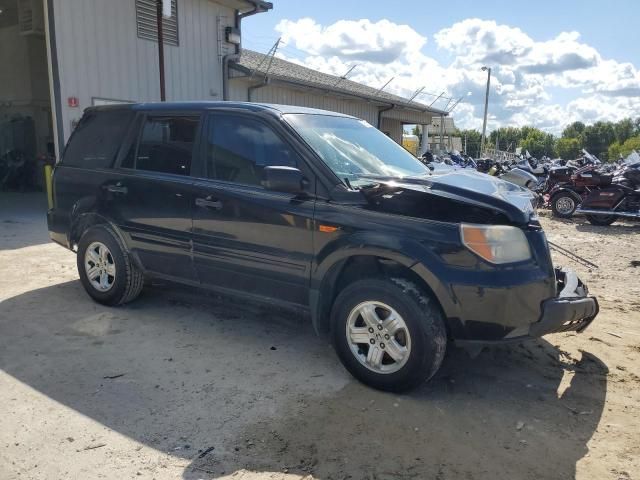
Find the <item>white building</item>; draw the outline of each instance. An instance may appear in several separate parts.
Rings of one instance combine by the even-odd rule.
[[[340,112],[361,118],[385,132],[398,143],[402,143],[403,125],[408,124],[430,125],[434,118],[440,118],[445,112],[405,98],[340,77],[319,72],[279,58],[244,49],[240,57],[230,62],[229,99],[233,100],[296,105]]]
[[[403,124],[429,124],[447,113],[340,77],[325,74],[255,52],[240,50],[242,19],[247,16],[269,11],[273,4],[260,0],[171,0],[171,16],[162,20],[164,53],[159,55],[157,13],[162,4],[160,0],[0,0],[0,154],[12,149],[21,149],[32,158],[49,152],[59,158],[63,147],[86,107],[113,102],[161,101],[161,70],[164,74],[165,97],[167,101],[190,100],[234,100],[267,102],[321,108],[350,114],[364,119],[401,143]],[[164,69],[160,69],[160,58],[164,58]]]
[[[426,124],[426,129],[422,126],[421,131],[423,135],[423,147],[426,151],[427,146],[432,152],[449,151],[457,150],[461,152],[464,151],[464,146],[457,128],[454,123],[454,119],[450,117],[434,117],[430,124]]]
[[[86,107],[109,102],[139,102],[160,100],[160,83],[157,32],[157,0],[0,0],[0,130],[0,147],[9,148],[12,143],[29,143],[30,153],[41,154],[47,152],[47,144],[55,146],[57,156]],[[172,16],[163,20],[166,100],[223,100],[225,60],[240,52],[236,41],[243,16],[270,10],[272,4],[259,0],[172,0]]]

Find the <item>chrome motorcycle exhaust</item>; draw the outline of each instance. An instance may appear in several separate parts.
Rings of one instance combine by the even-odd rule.
[[[578,208],[575,212],[577,214],[605,215],[615,215],[620,217],[633,218],[640,218],[640,212],[624,212],[612,210],[602,210],[586,209],[582,209]]]

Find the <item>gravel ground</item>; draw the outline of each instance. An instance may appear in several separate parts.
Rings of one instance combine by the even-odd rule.
[[[492,348],[472,359],[463,351],[451,349],[439,374],[429,383],[407,395],[398,396],[374,391],[355,382],[344,370],[326,341],[316,337],[307,321],[296,315],[207,294],[198,290],[161,285],[146,289],[139,301],[122,308],[106,308],[91,301],[77,279],[74,254],[48,241],[42,195],[1,195],[0,206],[0,479],[181,479],[471,479],[640,479],[640,267],[631,266],[640,259],[640,224],[623,223],[607,228],[589,226],[584,220],[562,221],[542,216],[549,239],[600,266],[590,269],[554,253],[554,262],[575,268],[601,302],[601,315],[584,334],[555,334],[530,343]]]

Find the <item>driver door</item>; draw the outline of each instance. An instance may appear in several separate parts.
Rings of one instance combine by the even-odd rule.
[[[231,289],[262,297],[266,297],[300,305],[308,304],[310,270],[313,253],[313,219],[315,200],[312,192],[303,197],[287,193],[268,191],[261,185],[262,169],[266,166],[278,166],[303,167],[300,157],[275,128],[254,116],[217,112],[209,115],[202,137],[203,177],[197,180],[198,193],[195,199],[193,219],[194,260],[197,273],[202,283],[224,289]],[[311,186],[315,184],[309,173],[305,172]]]

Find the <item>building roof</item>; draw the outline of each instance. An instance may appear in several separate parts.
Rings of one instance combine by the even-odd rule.
[[[257,80],[266,78],[277,81],[304,86],[376,102],[387,105],[393,105],[423,112],[428,112],[440,115],[448,115],[445,111],[433,108],[421,103],[414,101],[409,102],[408,99],[337,76],[323,73],[277,57],[269,58],[264,54],[243,48],[240,59],[231,63],[232,68],[241,71],[247,75],[255,75]]]

